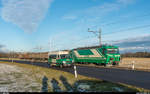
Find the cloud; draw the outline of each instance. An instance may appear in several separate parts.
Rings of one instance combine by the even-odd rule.
[[[49,40],[50,42],[49,47],[51,51],[60,50],[72,49],[74,48],[81,47],[90,46],[94,44],[92,43],[98,43],[98,41],[97,37],[92,38],[94,37],[85,36],[87,37],[79,36],[80,33],[76,32],[69,31],[65,30],[65,31],[58,33],[56,33],[52,35],[50,35]]]
[[[95,27],[93,26],[102,22],[104,17],[109,16],[107,15],[116,12],[127,5],[131,3],[127,0],[128,2],[128,3],[124,1],[119,0],[115,0],[112,2],[106,2],[100,5],[95,6],[84,9],[72,11],[71,12],[66,14],[63,16],[62,17],[63,20],[70,20],[75,22],[76,26],[71,30],[66,33],[64,32],[62,32],[66,35],[64,35],[61,33],[59,33],[55,39],[51,39],[51,40],[55,40],[55,46],[51,47],[54,48],[58,47],[58,49],[71,48],[81,47],[88,46],[98,45],[99,42],[98,41],[97,37],[94,36],[93,38],[85,38],[85,36],[87,31],[87,27],[88,28],[92,26]],[[69,34],[67,33],[70,32],[78,32],[78,34]],[[72,36],[79,36],[75,39],[72,39]],[[72,40],[72,43],[69,43],[70,40]],[[89,35],[90,36],[93,34]],[[63,44],[62,42],[63,40]],[[81,35],[83,36],[80,36]]]
[[[31,32],[36,31],[40,23],[44,18],[47,12],[49,7],[52,2],[52,0],[2,0],[2,3],[1,16],[5,21],[10,22],[14,24],[15,24],[26,32]]]
[[[0,48],[4,48],[6,46],[4,45],[0,45]]]
[[[64,32],[62,33],[53,35],[52,34],[50,38],[51,42],[51,50],[56,50],[71,49],[75,48],[80,47],[92,46],[99,45],[99,41],[98,41],[97,37],[88,37],[84,38],[76,35],[77,34],[68,33],[64,33]],[[125,39],[116,41],[117,42],[112,44],[118,46],[119,46],[120,50],[121,53],[128,52],[132,52],[145,51],[149,51],[150,53],[150,35],[143,35],[145,36],[140,36],[132,38]],[[73,34],[76,37],[72,37]],[[68,40],[72,40],[71,42]],[[111,41],[109,44],[112,43]],[[104,41],[103,44],[105,44]]]
[[[8,50],[5,45],[0,44],[0,52],[8,52]]]
[[[87,28],[96,29],[96,30],[100,28],[97,26],[102,26],[102,25],[107,22],[105,21],[110,21],[112,20],[110,16],[110,14],[115,16],[113,17],[119,17],[117,18],[121,17],[115,14],[118,14],[118,10],[119,11],[122,9],[127,7],[127,5],[131,4],[128,0],[126,0],[129,2],[128,3],[125,4],[125,1],[114,0],[113,2],[108,2],[102,3],[98,5],[94,6],[84,9],[83,9],[72,11],[68,13],[63,16],[62,15],[62,19],[67,18],[64,20],[68,21],[69,20],[73,21],[74,25],[76,25],[75,29],[76,28],[80,28],[83,31],[87,30]],[[132,0],[133,3],[136,0]],[[103,27],[102,28],[103,30]]]
[[[78,17],[77,16],[71,15],[70,16],[66,15],[68,16],[63,16],[63,19],[66,20],[74,20]]]
[[[62,17],[63,19],[66,18],[66,20],[72,20],[72,18],[72,17],[77,19],[78,17],[80,21],[80,18],[85,18],[87,21],[87,18],[91,19],[95,19],[95,17],[97,21],[98,18],[101,18],[107,14],[111,13],[112,12],[120,9],[125,6],[134,2],[136,0],[115,0],[114,2],[108,3],[107,2],[100,5],[94,6],[86,9],[80,10],[75,11],[66,15]],[[71,19],[67,19],[67,18],[71,18]]]
[[[121,51],[123,52],[126,51],[133,52],[142,51],[146,51],[144,50],[149,51],[150,49],[150,35],[147,35],[143,36],[132,38],[121,40],[116,43],[113,44],[119,46]]]
[[[117,0],[118,3],[127,4],[125,5],[133,3],[135,0]]]

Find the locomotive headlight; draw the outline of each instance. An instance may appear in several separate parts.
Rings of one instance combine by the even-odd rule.
[[[63,61],[63,63],[66,63],[66,61]]]
[[[115,57],[120,57],[120,55],[115,55]]]

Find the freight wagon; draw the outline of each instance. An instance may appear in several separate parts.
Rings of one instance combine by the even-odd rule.
[[[45,52],[41,53],[22,53],[18,55],[18,58],[21,59],[36,60],[48,60],[48,52]]]
[[[116,46],[103,45],[103,46],[95,48],[87,49],[88,48],[82,49],[74,49],[70,51],[70,54],[72,58],[72,62],[77,63],[93,63],[99,65],[118,65],[120,61],[120,57],[121,59],[118,47]]]

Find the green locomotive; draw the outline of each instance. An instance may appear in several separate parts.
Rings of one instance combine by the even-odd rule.
[[[48,61],[49,65],[52,66],[58,66],[62,68],[63,67],[72,66],[72,59],[69,54],[69,51],[58,51],[54,52],[50,52],[48,56],[49,56]]]
[[[94,63],[98,65],[118,65],[120,61],[121,56],[120,55],[119,50],[117,46],[103,45],[101,47],[93,48],[77,49],[72,50],[70,51],[70,55],[72,58],[72,62],[79,63]]]

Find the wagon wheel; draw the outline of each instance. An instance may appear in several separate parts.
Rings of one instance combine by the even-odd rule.
[[[115,65],[118,66],[119,66],[119,62]]]
[[[108,63],[107,65],[105,62],[104,67],[108,67]]]
[[[48,65],[49,68],[52,67],[52,66],[49,62]]]
[[[119,62],[115,63],[111,64],[114,66],[119,66]]]
[[[49,64],[49,67],[53,67],[53,65]]]

